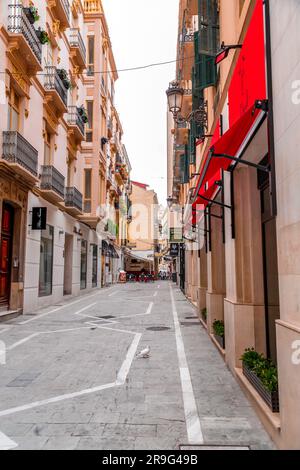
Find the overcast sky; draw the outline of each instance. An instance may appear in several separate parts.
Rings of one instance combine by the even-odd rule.
[[[160,203],[166,204],[167,193],[166,182],[167,168],[166,139],[166,97],[165,92],[170,81],[175,78],[175,64],[171,64],[138,71],[120,72],[118,81],[116,85],[116,99],[115,103],[121,119],[124,130],[124,140],[133,169],[131,176],[132,180],[136,180],[147,184],[158,193]],[[103,0],[103,4],[108,23],[117,69],[132,67],[176,59],[177,22],[179,0]]]

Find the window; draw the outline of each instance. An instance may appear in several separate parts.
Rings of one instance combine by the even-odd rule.
[[[75,161],[69,153],[68,161],[67,174],[67,187],[73,187],[74,176],[75,170]]]
[[[19,131],[20,125],[20,98],[19,96],[13,88],[11,88],[9,97],[8,114],[8,130],[13,131]]]
[[[95,244],[93,244],[92,247],[92,287],[97,287],[97,281],[98,275],[97,277],[98,265],[98,246]]]
[[[40,253],[39,279],[39,296],[48,296],[52,294],[52,284],[53,262],[53,251],[54,229],[52,226],[47,225],[47,228],[41,232]]]
[[[88,101],[87,100],[86,105],[88,120],[86,132],[86,141],[88,142],[92,142],[93,140],[93,101]]]
[[[84,172],[84,212],[86,213],[90,213],[91,211],[91,201],[92,187],[91,189],[92,183],[92,170],[90,169],[85,169]]]
[[[88,55],[87,74],[90,75],[94,75],[94,46],[95,40],[94,36],[89,36],[88,39]]]
[[[52,154],[51,143],[52,137],[50,133],[45,128],[44,133],[44,165],[51,165],[52,161]]]
[[[80,289],[85,289],[87,286],[87,242],[86,240],[82,240],[81,243],[81,258],[80,277]]]

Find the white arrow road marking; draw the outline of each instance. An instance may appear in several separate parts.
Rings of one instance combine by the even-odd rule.
[[[7,437],[4,433],[0,432],[0,451],[5,450],[9,450],[18,447],[18,444]]]

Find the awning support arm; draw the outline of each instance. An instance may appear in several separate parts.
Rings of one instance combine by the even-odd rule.
[[[235,162],[247,165],[257,169],[258,170],[270,173],[270,167],[267,167],[242,159],[225,154],[214,154],[213,152],[212,157],[219,158],[226,158],[235,161]]]
[[[212,204],[215,204],[225,208],[232,209],[232,206],[226,204],[213,200],[207,198],[201,195],[199,197],[204,200]]]

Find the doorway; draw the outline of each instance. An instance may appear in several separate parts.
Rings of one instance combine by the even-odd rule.
[[[13,237],[14,215],[14,209],[9,203],[3,202],[2,218],[1,229],[0,252],[0,309],[9,309],[9,303],[11,280],[11,267],[12,247]]]
[[[73,235],[72,235],[65,233],[64,257],[64,295],[71,295],[72,293],[72,280],[73,258]]]
[[[269,173],[259,174],[259,186],[261,197],[261,212],[262,234],[264,281],[265,312],[266,334],[266,345],[267,355],[276,365],[277,361],[276,334],[276,320],[280,318],[279,297],[278,264],[276,226],[276,218],[272,215],[269,177]],[[265,165],[265,159],[260,164]]]

